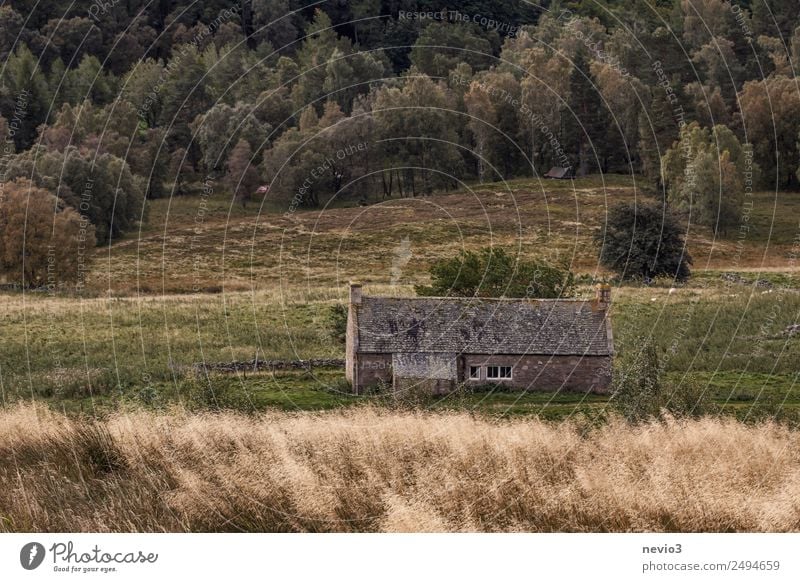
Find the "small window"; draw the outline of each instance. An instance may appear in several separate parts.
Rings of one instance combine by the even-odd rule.
[[[480,371],[480,366],[470,366],[469,369],[469,378],[472,380],[480,380],[481,376]]]
[[[486,370],[487,370],[486,378],[490,380],[508,380],[512,379],[512,366],[487,366]]]

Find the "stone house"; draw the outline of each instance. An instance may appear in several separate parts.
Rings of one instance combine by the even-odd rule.
[[[351,283],[346,343],[346,376],[356,393],[363,393],[368,387],[381,383],[393,386],[395,391],[419,389],[439,394],[447,393],[460,384],[472,385],[497,384],[514,390],[569,391],[604,393],[610,390],[613,350],[613,339],[610,318],[610,286],[598,286],[594,300],[554,299],[400,298],[363,296],[361,285]]]

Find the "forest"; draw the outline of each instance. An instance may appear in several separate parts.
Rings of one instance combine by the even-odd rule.
[[[269,203],[289,214],[297,210],[461,189],[467,184],[540,176],[556,165],[575,175],[621,173],[636,176],[645,192],[724,237],[738,222],[754,189],[793,191],[800,187],[800,99],[794,65],[800,58],[800,24],[795,0],[600,0],[527,2],[374,0],[303,2],[296,0],[176,2],[26,0],[0,6],[0,131],[5,137],[0,168],[4,207],[0,216],[0,257],[6,281],[37,287],[54,275],[61,282],[80,279],[80,249],[117,240],[147,219],[147,199],[203,194],[209,184],[226,189],[237,203]],[[58,273],[16,266],[22,243],[46,267],[48,249],[60,255]],[[29,199],[42,216],[42,237],[13,228],[24,204],[29,223],[38,223]]]

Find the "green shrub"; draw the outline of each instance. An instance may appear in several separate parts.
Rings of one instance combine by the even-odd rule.
[[[661,374],[656,346],[649,338],[640,338],[636,343],[640,348],[626,351],[616,364],[614,373],[612,403],[624,417],[631,421],[642,421],[659,416],[662,395]]]
[[[698,417],[718,412],[718,407],[711,398],[711,392],[707,385],[691,378],[687,378],[676,385],[669,384],[663,388],[661,398],[661,410],[666,412],[675,417]]]
[[[555,298],[574,295],[575,276],[567,269],[536,261],[526,260],[511,255],[501,248],[486,247],[477,252],[463,251],[456,257],[437,261],[430,269],[431,286],[415,286],[416,293],[421,296],[442,296],[465,297]]]
[[[686,280],[690,274],[691,257],[687,251],[683,235],[684,231],[677,219],[668,208],[655,204],[635,202],[622,202],[611,207],[604,228],[595,233],[595,242],[600,248],[599,262],[603,266],[613,271],[622,279],[641,279],[646,281],[661,276],[680,281]]]
[[[705,385],[692,378],[685,378],[677,384],[670,384],[665,381],[659,359],[658,350],[652,338],[640,338],[633,344],[639,347],[626,352],[616,365],[614,376],[612,403],[622,415],[632,422],[642,421],[667,415],[678,418],[703,416],[717,411],[717,407],[712,403],[710,392]]]
[[[348,308],[342,304],[336,304],[330,307],[328,315],[328,327],[331,337],[339,343],[344,345],[346,342],[346,337],[348,313]]]
[[[352,385],[350,381],[343,377],[336,379],[329,383],[324,385],[324,390],[330,393],[338,395],[347,395],[352,394]]]
[[[211,410],[244,409],[248,408],[244,395],[239,391],[237,386],[222,380],[201,378],[185,384],[184,402],[188,408],[196,410]]]

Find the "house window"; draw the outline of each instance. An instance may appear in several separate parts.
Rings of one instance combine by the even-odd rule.
[[[489,380],[508,380],[512,379],[512,366],[487,366],[486,370],[487,372],[485,377]]]
[[[480,371],[480,366],[470,366],[469,369],[469,379],[474,380],[480,380],[481,376]]]

